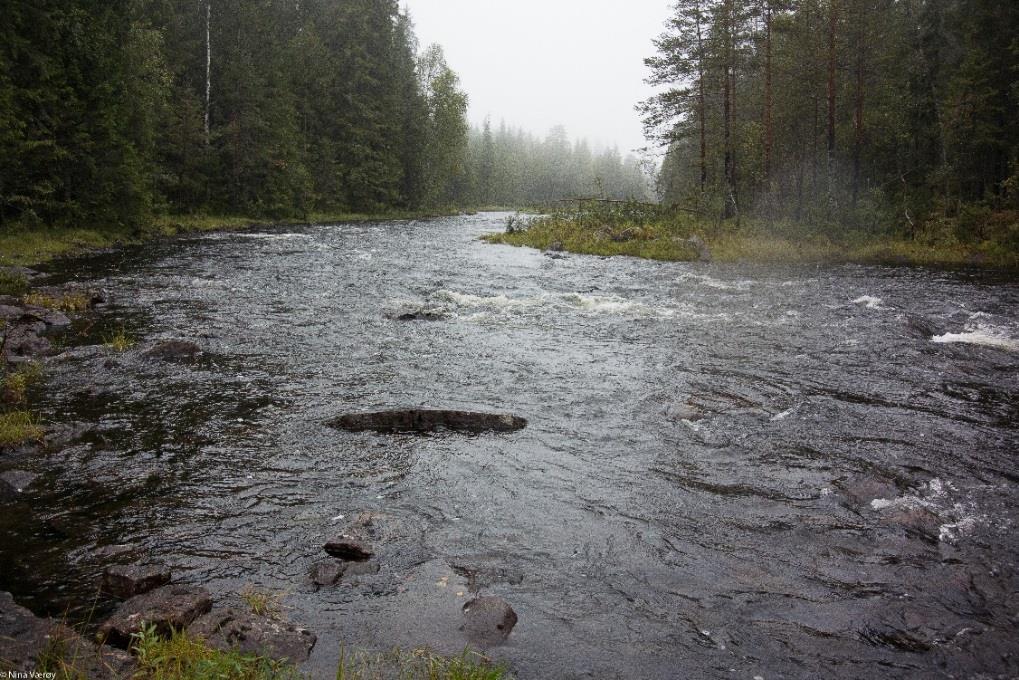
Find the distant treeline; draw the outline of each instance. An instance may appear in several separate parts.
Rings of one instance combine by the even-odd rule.
[[[503,124],[495,131],[487,121],[481,128],[472,128],[470,135],[468,171],[469,185],[468,194],[471,204],[482,206],[515,206],[546,205],[566,198],[589,197],[620,199],[651,200],[651,172],[632,154],[622,155],[615,147],[593,152],[586,141],[571,141],[562,125],[554,127],[543,140],[521,130],[512,129]]]
[[[998,0],[677,0],[668,31],[657,40],[658,55],[648,60],[654,83],[668,87],[643,106],[648,132],[669,144],[658,187],[664,202],[695,205],[718,216],[752,215],[867,228],[897,226],[912,234],[924,229],[945,229],[963,237],[981,238],[994,213],[1006,213],[1007,228],[1019,239],[1015,213],[1019,202],[1019,2]]]

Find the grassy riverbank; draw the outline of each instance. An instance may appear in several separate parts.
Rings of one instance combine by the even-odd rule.
[[[809,225],[751,220],[741,224],[712,222],[693,215],[650,208],[616,206],[583,212],[557,213],[530,221],[510,220],[505,232],[484,237],[487,242],[604,256],[622,255],[669,261],[695,261],[700,253],[688,240],[695,236],[703,240],[710,251],[712,260],[720,262],[803,263],[847,263],[940,266],[975,266],[1019,270],[1019,222],[979,242],[962,242],[948,233],[918,233],[914,238],[855,230],[816,229]]]
[[[312,214],[302,218],[274,219],[258,219],[242,216],[181,215],[156,217],[146,227],[139,229],[112,227],[107,229],[71,228],[15,228],[0,234],[0,266],[25,266],[39,264],[62,256],[71,256],[105,248],[142,243],[156,239],[191,233],[217,231],[235,231],[264,226],[408,219],[442,216],[443,212],[388,212],[375,214],[341,213],[326,213]]]

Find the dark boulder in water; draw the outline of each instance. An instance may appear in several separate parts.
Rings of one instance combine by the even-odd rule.
[[[331,556],[348,561],[365,561],[371,558],[374,554],[372,547],[365,541],[358,537],[344,536],[328,540],[324,546],[324,551]]]
[[[462,629],[472,643],[482,646],[495,646],[505,642],[518,621],[517,615],[510,605],[503,599],[496,597],[478,597],[466,603],[463,608],[465,622]]]
[[[143,354],[148,359],[171,362],[184,362],[193,361],[199,357],[202,353],[202,349],[196,344],[192,342],[180,340],[169,340],[160,342]]]
[[[390,411],[348,414],[328,422],[334,428],[356,432],[373,431],[381,433],[407,432],[412,433],[427,433],[443,430],[472,433],[493,432],[510,432],[522,429],[527,425],[526,419],[513,415],[444,410],[412,409],[403,409]]]

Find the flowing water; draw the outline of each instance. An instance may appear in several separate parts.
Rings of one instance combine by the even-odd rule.
[[[44,475],[31,500],[0,519],[0,587],[37,612],[98,619],[112,604],[94,595],[97,577],[111,560],[156,559],[172,566],[178,581],[204,585],[220,598],[247,585],[282,593],[285,615],[319,635],[307,672],[331,678],[343,644],[380,650],[427,645],[449,654],[463,649],[460,607],[475,592],[504,596],[521,617],[507,645],[490,651],[524,678],[984,678],[1019,675],[1019,463],[1019,285],[987,274],[873,267],[778,267],[659,263],[625,258],[547,257],[536,251],[480,243],[478,235],[502,228],[500,214],[428,221],[318,226],[199,236],[66,263],[54,275],[104,286],[114,301],[100,317],[77,324],[63,356],[49,365],[43,412],[50,421],[89,423],[94,429],[63,452],[18,463]],[[511,434],[382,435],[334,431],[323,423],[344,412],[418,406],[511,413],[528,418],[528,428]],[[306,578],[325,541],[361,512],[379,512],[391,537],[380,549],[381,571],[315,591]],[[192,365],[144,360],[141,352],[161,337],[194,340],[206,353]],[[86,345],[122,329],[143,341],[123,354]],[[400,314],[424,310],[429,320],[399,321]]]

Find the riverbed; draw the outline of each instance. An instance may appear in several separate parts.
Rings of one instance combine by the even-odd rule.
[[[991,678],[1019,674],[1019,462],[1019,283],[996,273],[882,267],[717,265],[558,255],[482,243],[477,237],[502,228],[505,213],[432,220],[307,226],[186,237],[52,265],[52,281],[79,280],[107,290],[110,305],[68,332],[61,355],[48,362],[40,409],[51,423],[83,423],[90,431],[60,452],[19,464],[43,475],[27,499],[0,518],[0,587],[37,613],[97,622],[113,605],[95,593],[99,574],[112,561],[155,560],[171,566],[176,580],[231,594],[249,586],[281,593],[285,616],[319,635],[306,672],[332,678],[342,648],[430,647],[448,654],[464,649],[460,608],[475,593],[498,595],[512,604],[520,619],[507,644],[488,651],[522,678]],[[514,414],[527,419],[527,428],[513,433],[405,435],[339,432],[325,423],[343,413],[409,406]],[[390,539],[379,554],[380,570],[318,590],[307,579],[324,541],[364,511],[386,518]],[[204,350],[193,363],[146,361],[142,351],[161,339],[188,339]],[[116,332],[138,339],[138,346],[121,353],[97,345]]]

